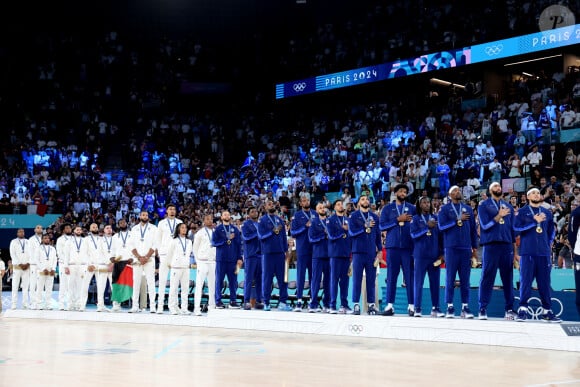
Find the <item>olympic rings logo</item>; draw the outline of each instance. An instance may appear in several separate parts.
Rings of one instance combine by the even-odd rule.
[[[528,301],[527,311],[531,318],[535,320],[539,320],[544,313],[544,309],[541,305],[541,300],[537,297],[530,297]],[[562,315],[564,311],[564,307],[562,302],[557,298],[551,298],[552,304],[553,312],[558,318]],[[515,297],[515,299],[519,300],[519,297]]]
[[[293,86],[293,90],[298,93],[304,91],[306,87],[307,86],[305,82],[300,82],[302,83],[295,83]]]
[[[489,56],[491,56],[499,54],[503,49],[503,45],[501,44],[498,45],[488,46],[483,51]]]
[[[363,332],[364,330],[364,326],[359,324],[349,324],[348,327],[349,332],[353,334],[359,334]]]

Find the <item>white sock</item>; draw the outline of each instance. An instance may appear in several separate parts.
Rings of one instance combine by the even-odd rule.
[[[408,309],[414,311],[415,309],[414,304],[409,304],[408,307]]]
[[[448,303],[447,306],[449,307],[453,307],[453,304],[452,303]]]
[[[462,306],[462,308],[464,308],[468,306],[468,304],[467,303],[463,303]]]
[[[387,309],[393,309],[393,304],[392,303],[388,303],[387,305]]]

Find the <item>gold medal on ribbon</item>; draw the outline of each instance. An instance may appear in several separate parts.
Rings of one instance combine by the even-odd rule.
[[[231,240],[228,239],[226,243],[229,245],[232,243]]]
[[[404,222],[402,221],[398,223],[399,225],[399,226],[403,227],[404,226]]]
[[[457,226],[462,227],[463,225],[463,223],[461,219],[458,219],[457,222]]]
[[[536,232],[539,234],[543,233],[543,230],[539,224],[536,228]]]
[[[427,236],[431,236],[432,234],[430,230],[428,230],[426,234]]]
[[[276,235],[278,235],[280,231],[278,228],[274,228],[273,230]]]
[[[505,224],[505,222],[503,218],[500,218],[499,223],[500,224]]]
[[[343,234],[342,238],[345,239],[347,238],[347,235],[345,234]]]
[[[442,260],[441,259],[437,259],[439,260],[436,260],[433,264],[434,267],[438,267],[442,264]]]
[[[368,226],[365,230],[366,233],[370,234],[371,232],[371,228],[369,227]]]

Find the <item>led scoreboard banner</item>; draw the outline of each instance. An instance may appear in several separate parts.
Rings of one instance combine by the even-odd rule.
[[[568,46],[580,43],[580,24],[574,25],[497,41],[485,43],[463,48],[422,55],[418,57],[335,73],[318,76],[284,83],[276,84],[276,99],[280,99],[323,91],[359,85],[412,75],[473,64],[562,47]]]

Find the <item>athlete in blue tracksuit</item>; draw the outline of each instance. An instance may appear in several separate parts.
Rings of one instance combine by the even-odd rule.
[[[310,227],[313,219],[317,217],[316,212],[310,209],[310,200],[308,196],[304,195],[300,199],[301,210],[297,211],[292,219],[291,223],[290,232],[291,236],[295,238],[297,259],[296,287],[298,298],[294,312],[300,312],[303,307],[302,295],[303,296],[306,275],[306,271],[308,271],[308,281],[312,284],[312,246],[308,236],[308,230]]]
[[[381,233],[378,226],[379,220],[378,216],[369,210],[370,202],[368,196],[362,195],[358,198],[359,209],[351,214],[349,225],[349,234],[352,239],[352,255],[353,279],[352,300],[354,304],[352,313],[356,315],[360,314],[360,299],[363,271],[365,272],[366,278],[366,287],[368,308],[367,313],[371,315],[376,315],[377,311],[375,304],[376,271],[375,260],[378,260],[382,254],[382,250]]]
[[[527,194],[528,204],[520,209],[514,220],[514,230],[520,234],[520,304],[517,316],[517,321],[524,321],[528,319],[528,301],[531,295],[532,283],[536,280],[542,306],[544,312],[540,318],[547,322],[561,322],[560,318],[554,315],[551,306],[551,279],[550,275],[552,266],[551,257],[551,248],[555,235],[555,229],[551,212],[541,206],[542,198],[539,189],[534,187],[528,190]]]
[[[384,316],[391,316],[395,314],[393,305],[395,301],[397,281],[401,267],[406,285],[408,305],[408,312],[412,317],[414,313],[413,288],[413,270],[412,253],[413,245],[410,233],[410,223],[416,212],[415,206],[405,201],[408,193],[408,187],[404,184],[399,184],[394,187],[394,192],[397,198],[394,202],[387,205],[381,211],[379,227],[381,231],[386,231],[387,266],[386,287],[386,305],[383,312]]]
[[[229,284],[230,298],[229,308],[240,308],[236,298],[238,285],[236,270],[237,265],[241,266],[242,262],[241,235],[237,227],[231,224],[231,216],[228,211],[224,211],[221,216],[222,224],[217,226],[212,235],[212,244],[216,249],[216,261],[215,298],[216,308],[223,308],[226,306],[221,302],[222,294],[222,289],[225,276]]]
[[[438,226],[444,237],[444,247],[446,267],[446,284],[445,294],[447,306],[446,318],[453,318],[455,314],[453,303],[454,288],[456,275],[459,274],[462,307],[461,318],[474,318],[469,306],[469,297],[471,262],[471,257],[477,253],[477,231],[473,211],[470,206],[463,203],[461,189],[457,186],[452,186],[448,193],[451,201],[440,209]]]
[[[490,302],[498,268],[501,277],[505,302],[505,320],[515,320],[517,314],[513,311],[514,297],[513,268],[514,259],[517,259],[517,248],[515,244],[515,233],[513,228],[514,216],[514,211],[512,206],[502,198],[502,192],[501,185],[497,182],[493,182],[489,187],[490,197],[481,203],[478,208],[478,212],[480,228],[480,243],[483,247],[482,260],[482,272],[479,290],[479,320],[487,320],[487,307]]]
[[[247,310],[251,309],[250,301],[252,297],[252,288],[255,283],[256,305],[256,309],[263,309],[262,296],[262,262],[260,241],[258,237],[257,229],[258,225],[258,212],[256,208],[252,206],[248,208],[249,219],[242,224],[241,233],[243,241],[244,263],[244,309]]]
[[[291,308],[286,304],[288,297],[287,283],[284,282],[284,277],[286,253],[288,250],[288,244],[286,230],[284,220],[276,214],[275,203],[271,200],[267,200],[265,204],[266,214],[260,217],[258,224],[258,233],[261,244],[262,260],[262,286],[264,306],[265,311],[270,311],[270,302],[272,290],[273,277],[275,276],[279,287],[279,302],[278,309],[286,311]]]
[[[351,246],[351,239],[348,234],[348,226],[349,220],[342,200],[338,199],[333,204],[333,208],[335,212],[329,219],[328,224],[328,251],[330,258],[330,274],[331,278],[330,291],[331,297],[330,302],[331,314],[347,314],[350,310],[348,303],[348,294],[349,278],[348,273],[350,264]],[[337,296],[340,288],[340,307],[337,311]]]
[[[323,296],[322,300],[324,312],[330,312],[330,260],[328,250],[328,220],[326,216],[326,208],[323,203],[318,203],[316,206],[317,217],[313,219],[310,227],[308,231],[308,236],[313,248],[312,260],[313,272],[311,286],[311,301],[309,307],[309,312],[317,312],[319,304],[318,299],[318,295],[322,279]]]
[[[577,245],[578,237],[577,239],[578,231],[580,228],[580,205],[571,212],[568,228],[568,239],[571,247],[573,251],[573,265],[575,281],[576,293],[576,304],[579,316],[580,314],[580,245]]]
[[[410,224],[410,234],[413,241],[414,275],[414,303],[415,309],[414,316],[419,317],[422,315],[422,294],[425,275],[428,275],[430,292],[432,305],[431,312],[431,317],[443,317],[444,315],[441,311],[439,305],[440,268],[443,258],[443,238],[437,226],[437,215],[431,214],[431,200],[427,197],[421,197],[419,201],[420,213],[414,216]]]

